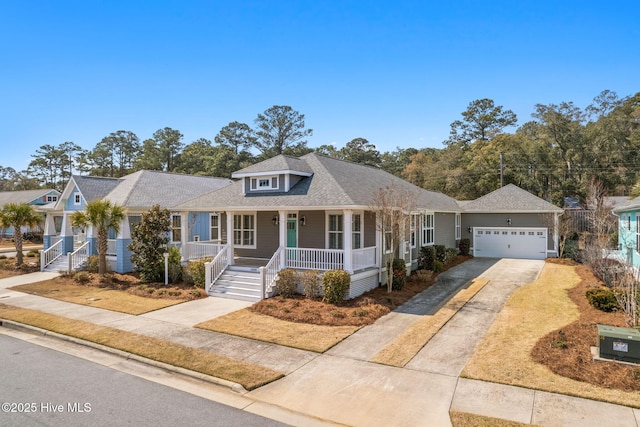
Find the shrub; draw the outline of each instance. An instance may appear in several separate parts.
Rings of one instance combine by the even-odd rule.
[[[610,312],[618,310],[620,308],[613,291],[609,289],[605,288],[587,289],[586,296],[590,304],[595,308],[602,311],[606,312]]]
[[[435,254],[436,260],[440,261],[444,263],[446,259],[446,249],[444,245],[434,245],[435,250]]]
[[[464,238],[459,241],[458,249],[459,247],[460,255],[466,256],[469,255],[470,251],[470,239],[468,238]]]
[[[182,278],[183,273],[183,269],[181,263],[182,256],[180,250],[176,247],[169,247],[168,250],[169,257],[168,258],[168,271],[169,281],[172,283],[178,283]]]
[[[444,270],[444,265],[442,261],[437,260],[434,262],[433,271],[436,272],[440,272]]]
[[[38,257],[39,255],[39,251],[35,250],[31,250],[27,252],[26,256],[29,257]]]
[[[168,209],[162,209],[159,205],[155,205],[147,212],[142,213],[141,221],[132,228],[131,233],[131,242],[127,248],[133,252],[131,259],[140,275],[141,281],[146,283],[162,281],[164,274],[164,253],[169,241],[169,235],[171,228],[171,224],[170,213]]]
[[[197,260],[188,263],[184,271],[184,278],[187,283],[196,287],[201,288],[205,288],[205,282],[206,278],[205,265],[206,263],[211,261],[210,257]]]
[[[73,276],[74,281],[78,283],[83,285],[88,283],[91,281],[92,277],[91,273],[90,273],[86,271],[82,271],[75,273]]]
[[[86,261],[85,270],[92,273],[97,273],[99,269],[99,260],[97,255],[92,255],[88,257],[87,257]]]
[[[334,304],[341,302],[346,298],[349,289],[351,277],[345,270],[328,270],[322,276],[323,301]]]
[[[454,261],[457,256],[459,252],[457,248],[447,248],[445,251],[445,257],[444,264],[446,265]]]
[[[433,246],[423,246],[420,251],[420,255],[418,261],[418,267],[421,269],[429,270],[433,271],[435,259],[435,250]]]
[[[563,253],[562,258],[567,258],[577,262],[579,259],[579,246],[577,240],[566,240],[564,244]]]
[[[305,296],[310,299],[314,299],[318,297],[320,292],[320,288],[318,278],[318,270],[305,270],[299,274],[299,280],[301,281],[304,291]]]
[[[276,283],[276,292],[280,295],[284,297],[289,297],[293,296],[296,292],[297,288],[296,279],[296,271],[292,269],[285,269],[278,272],[278,277]]]
[[[392,290],[399,290],[403,289],[406,283],[406,265],[404,259],[393,259],[392,268],[393,272],[392,279],[393,279],[392,284]]]

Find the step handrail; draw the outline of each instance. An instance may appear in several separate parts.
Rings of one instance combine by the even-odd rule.
[[[48,248],[40,251],[40,267],[41,271],[45,271],[46,267],[50,265],[60,257],[62,256],[63,244],[63,239],[60,239],[55,243]]]
[[[265,266],[260,268],[261,281],[262,287],[262,298],[268,298],[268,296],[272,291],[277,278],[277,274],[282,268],[282,257],[284,253],[285,246],[280,246]]]
[[[207,290],[207,292],[211,292],[212,287],[215,282],[222,274],[225,270],[230,264],[229,255],[228,244],[222,246],[216,255],[211,262],[205,264],[205,287]]]
[[[89,246],[90,242],[86,241],[79,248],[73,252],[67,254],[68,264],[68,272],[74,271],[78,267],[82,265],[86,261],[89,256]]]

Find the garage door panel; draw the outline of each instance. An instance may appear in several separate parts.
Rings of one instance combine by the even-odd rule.
[[[543,228],[476,228],[474,231],[474,256],[479,257],[504,258],[541,259],[546,258],[547,241],[547,229]]]

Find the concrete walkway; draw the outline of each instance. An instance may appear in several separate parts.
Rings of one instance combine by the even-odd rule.
[[[535,280],[544,265],[544,261],[473,259],[440,275],[436,284],[395,311],[357,332],[323,355],[193,328],[196,323],[245,307],[250,304],[226,299],[210,298],[184,303],[139,316],[135,316],[28,295],[7,289],[18,284],[38,281],[53,277],[56,273],[36,273],[0,280],[0,302],[170,340],[185,345],[200,348],[284,372],[286,376],[280,380],[245,394],[243,398],[267,408],[284,408],[290,414],[305,414],[298,418],[286,418],[299,425],[306,424],[311,420],[350,425],[450,426],[449,410],[460,411],[546,426],[602,426],[615,421],[616,426],[638,426],[640,411],[626,407],[516,387],[459,378],[460,373],[512,291]],[[476,276],[489,279],[489,283],[456,314],[403,369],[367,362],[381,349],[422,316],[435,313],[450,297]]]

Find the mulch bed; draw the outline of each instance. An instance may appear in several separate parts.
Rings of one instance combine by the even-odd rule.
[[[556,374],[576,380],[612,389],[617,389],[625,391],[640,391],[640,367],[625,365],[614,362],[593,361],[591,347],[596,345],[597,337],[597,324],[626,327],[623,312],[603,312],[592,307],[586,297],[586,290],[602,286],[602,282],[594,276],[590,269],[583,265],[576,265],[576,271],[581,278],[581,282],[573,288],[568,290],[568,295],[577,306],[581,317],[576,321],[543,337],[533,348],[531,354],[535,361],[544,365]]]

